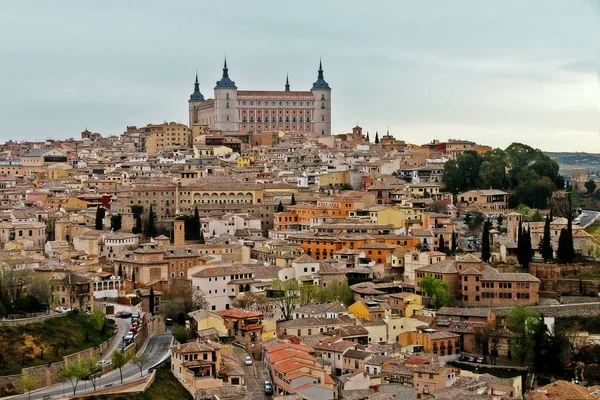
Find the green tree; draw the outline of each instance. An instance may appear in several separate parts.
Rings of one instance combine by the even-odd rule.
[[[122,264],[119,264],[118,269],[118,277],[122,277],[123,275],[123,273]]]
[[[153,210],[153,205],[150,205],[150,206],[147,223],[146,227],[146,231],[145,233],[147,237],[155,237],[157,234],[156,225],[156,216]]]
[[[152,316],[155,312],[155,295],[153,289],[153,287],[150,288],[149,299],[149,310]]]
[[[135,225],[132,230],[132,233],[137,234],[142,233],[143,229],[142,228],[142,221],[141,216],[135,216]]]
[[[448,290],[448,286],[446,282],[428,275],[428,276],[423,277],[419,283],[419,286],[424,293],[428,296],[432,298],[434,307],[438,309],[444,306],[451,304],[451,297]]]
[[[454,232],[452,234],[452,240],[451,249],[452,253],[456,253],[458,249],[458,243],[457,234],[458,233]]]
[[[67,366],[61,373],[62,377],[69,381],[72,386],[73,390],[73,396],[75,396],[78,385],[81,380],[88,376],[88,372],[82,362],[77,363],[72,363]]]
[[[465,151],[458,156],[455,160],[449,160],[444,166],[443,180],[450,191],[455,194],[459,192],[471,189],[478,186],[480,172],[482,161],[482,157],[479,153],[472,151]]]
[[[132,213],[134,217],[141,217],[143,213],[144,207],[141,205],[131,205],[130,208]]]
[[[287,320],[291,319],[292,313],[293,311],[299,303],[299,291],[300,289],[298,283],[294,278],[286,281],[282,281],[278,279],[274,279],[271,286],[273,305],[280,310],[284,319]]]
[[[96,211],[95,224],[95,229],[98,230],[102,230],[104,225],[104,219],[106,210],[102,207],[98,206]]]
[[[150,360],[148,356],[144,354],[140,354],[135,356],[131,359],[132,363],[137,366],[140,371],[140,377],[142,377],[143,373],[144,366],[147,366]]]
[[[532,357],[535,341],[535,332],[543,322],[538,313],[532,309],[519,306],[512,308],[509,315],[506,319],[506,323],[510,330],[516,335],[516,340],[511,341],[511,351],[517,358],[522,366]]]
[[[282,212],[284,211],[284,207],[281,201],[279,201],[279,203],[277,207],[276,212]]]
[[[490,152],[486,153],[482,156],[482,161],[479,173],[478,187],[482,189],[487,189],[492,188],[499,189],[507,187],[506,170],[507,166],[506,155],[504,151],[500,149],[495,149]]]
[[[571,195],[572,194],[568,193],[567,198],[567,205],[568,209],[567,214],[567,228],[565,229],[563,228],[560,233],[558,246],[557,255],[561,262],[565,263],[569,263],[573,261],[576,255],[574,247],[572,229],[572,222],[573,212],[571,200]]]
[[[594,193],[597,187],[597,186],[593,179],[592,181],[591,179],[584,183],[587,193],[590,194]]]
[[[120,214],[116,214],[111,216],[111,226],[112,230],[116,232],[117,231],[121,229],[122,223],[122,215]]]
[[[192,229],[193,227],[194,234],[193,239],[196,240],[200,240],[200,238],[202,234],[201,219],[200,218],[197,203],[195,206],[193,222]]]
[[[184,326],[180,325],[176,326],[172,329],[173,338],[174,337],[179,343],[185,343],[193,337],[192,333],[189,329]]]
[[[295,195],[293,192],[291,198],[291,203],[289,203],[293,206],[296,205]]]
[[[530,221],[533,222],[540,222],[544,221],[544,219],[540,213],[538,212],[540,211],[536,211],[531,217]]]
[[[380,140],[379,139],[378,132],[376,131],[375,139],[374,143],[377,144],[379,144]]]
[[[121,383],[123,383],[123,379],[122,368],[129,362],[130,358],[129,356],[119,350],[114,350],[111,356],[111,362],[115,367],[119,369],[120,375],[120,379]]]
[[[42,386],[41,385],[41,380],[37,377],[30,375],[24,374],[26,375],[22,375],[20,383],[22,388],[28,393],[28,398],[31,399],[31,391],[37,389]]]
[[[487,220],[484,224],[483,228],[482,237],[481,244],[482,242],[482,257],[483,261],[488,262],[491,256],[490,241],[490,231],[489,233],[491,223]]]
[[[439,240],[439,246],[438,251],[444,253],[446,252],[446,248],[443,234],[441,234]]]
[[[542,247],[541,251],[543,259],[547,262],[553,258],[553,250],[551,240],[551,225],[552,218],[551,214],[546,216],[542,241]]]
[[[92,328],[97,331],[102,331],[106,322],[106,316],[103,312],[98,310],[94,310],[88,319]]]
[[[499,228],[502,227],[503,220],[504,218],[503,214],[499,214],[497,218],[497,223]]]

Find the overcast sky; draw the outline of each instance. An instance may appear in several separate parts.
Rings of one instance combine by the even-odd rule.
[[[0,140],[78,137],[85,126],[104,135],[121,134],[127,125],[143,125],[173,120],[187,123],[187,103],[197,68],[204,97],[213,97],[213,86],[221,74],[223,58],[227,53],[230,75],[240,89],[283,89],[287,72],[293,90],[309,90],[316,76],[320,56],[323,60],[326,79],[332,87],[333,132],[346,133],[357,123],[372,134],[389,129],[392,135],[418,145],[435,139],[462,138],[504,148],[514,140],[547,150],[600,152],[598,63],[600,35],[600,0],[428,1],[373,0],[239,1],[160,1],[2,0],[0,7]]]

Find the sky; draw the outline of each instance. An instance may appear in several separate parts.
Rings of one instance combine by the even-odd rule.
[[[126,126],[173,121],[187,123],[187,104],[197,69],[202,93],[212,98],[214,84],[221,77],[223,58],[227,55],[230,76],[241,90],[283,90],[287,73],[293,90],[309,90],[316,77],[320,57],[332,92],[332,132],[348,133],[357,123],[372,136],[387,130],[397,138],[419,144],[451,138],[466,139],[503,148],[516,141],[547,151],[583,151],[600,153],[599,92],[600,0],[530,0],[480,1],[395,0],[215,1],[161,1],[1,0],[0,23],[0,141],[78,138],[84,128],[107,135],[124,133]]]

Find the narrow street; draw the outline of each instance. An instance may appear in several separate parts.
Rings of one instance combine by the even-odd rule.
[[[245,382],[248,394],[248,399],[269,399],[272,397],[264,394],[264,380],[270,380],[270,378],[264,369],[264,363],[261,361],[257,361],[253,360],[253,366],[246,366],[244,362],[245,358],[248,354],[242,349],[236,346],[233,346],[233,350],[240,363],[244,369],[245,373]]]

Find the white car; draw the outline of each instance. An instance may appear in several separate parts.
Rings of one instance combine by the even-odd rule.
[[[98,367],[104,368],[112,363],[108,360],[101,360],[96,363],[97,368]]]
[[[253,364],[252,358],[250,356],[246,356],[244,361],[245,365],[250,366]]]
[[[68,312],[72,310],[73,309],[62,306],[57,306],[54,311],[58,313],[64,313]]]
[[[134,333],[130,331],[129,333],[128,331],[124,337],[125,340],[130,340],[134,338]]]

